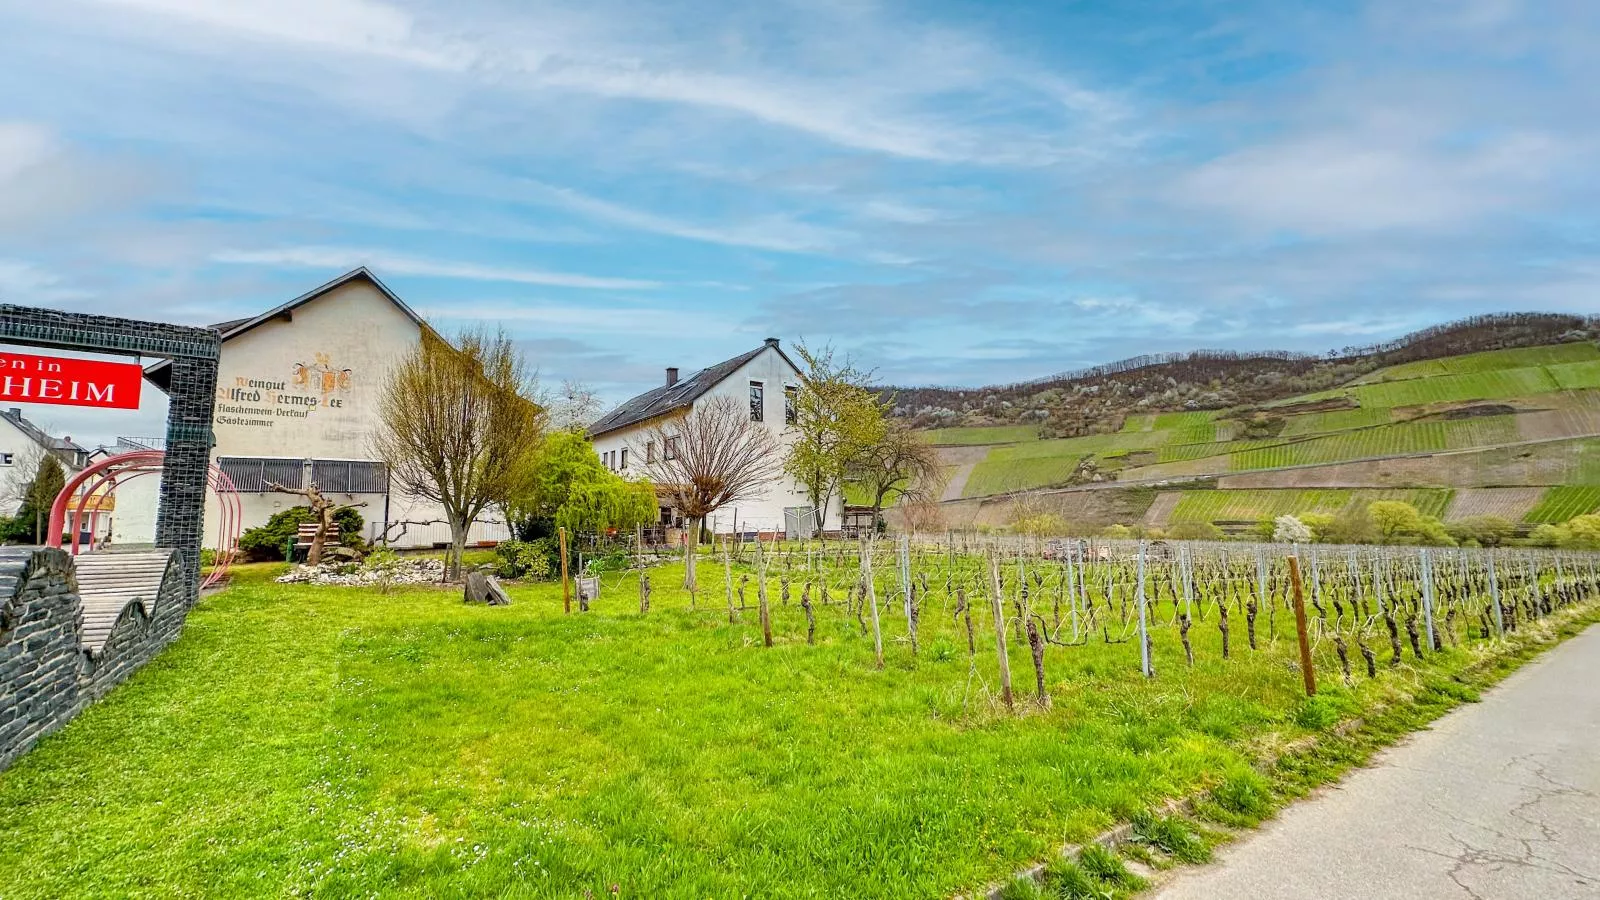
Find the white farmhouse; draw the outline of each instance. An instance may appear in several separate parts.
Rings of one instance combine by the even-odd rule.
[[[239,495],[244,529],[264,524],[275,511],[305,504],[305,497],[271,491],[270,483],[299,488],[312,482],[338,503],[360,504],[368,539],[404,549],[444,545],[450,533],[438,504],[406,495],[392,484],[386,464],[372,451],[372,436],[380,426],[379,401],[391,368],[414,348],[429,325],[370,271],[362,266],[262,314],[213,325],[222,337],[215,412],[213,462],[230,478]],[[157,478],[134,481],[119,492],[114,542],[147,543],[153,533]],[[510,536],[504,524],[486,517],[470,526],[468,544],[490,544]],[[146,379],[164,390],[170,384],[170,362],[163,361],[146,369]],[[217,499],[211,495],[206,507],[206,546],[214,546],[217,537],[210,525],[221,515]],[[130,445],[160,449],[160,440],[122,439]]]
[[[70,437],[55,438],[24,417],[20,408],[0,409],[0,514],[15,515],[22,503],[24,493],[36,474],[38,462],[46,452],[57,457],[69,477],[87,464],[88,450],[72,441]]]
[[[647,453],[666,451],[647,446],[649,433],[660,423],[670,434],[673,420],[716,398],[728,397],[748,406],[753,421],[760,423],[773,434],[779,454],[785,453],[795,438],[792,428],[795,400],[802,380],[800,371],[783,351],[778,338],[768,338],[760,347],[680,379],[678,367],[666,368],[665,383],[625,402],[592,425],[588,433],[604,465],[623,476],[647,474]],[[816,515],[803,487],[787,474],[779,474],[759,497],[720,509],[705,523],[715,533],[752,533],[806,536],[813,532]],[[835,497],[822,517],[826,527],[838,527],[840,504]],[[682,527],[682,520],[663,505],[661,524],[668,528]]]

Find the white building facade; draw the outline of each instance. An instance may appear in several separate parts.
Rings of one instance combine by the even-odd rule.
[[[88,460],[88,450],[73,442],[70,437],[56,438],[25,418],[21,408],[0,409],[0,514],[15,515],[22,504],[24,494],[36,475],[39,461],[44,454],[54,455],[61,463],[68,477],[84,468]]]
[[[387,467],[374,453],[371,441],[379,425],[379,398],[392,367],[416,347],[427,324],[369,271],[361,267],[260,316],[216,325],[223,334],[214,420],[213,462],[231,479],[243,510],[241,530],[264,524],[275,511],[307,504],[306,497],[271,490],[270,483],[299,489],[314,481],[322,492],[338,503],[356,505],[366,523],[364,539],[400,548],[434,547],[449,542],[449,529],[437,504],[397,492],[391,484]],[[145,478],[127,485],[137,498],[119,493],[115,543],[148,542],[153,519],[130,514],[135,502],[155,510],[156,478]],[[487,519],[474,524],[468,535],[469,545],[495,542],[510,537],[503,523]],[[207,546],[215,546],[220,507],[214,494],[207,502]],[[146,370],[147,378],[161,388],[166,386],[164,362]]]
[[[782,350],[779,339],[769,337],[761,347],[679,379],[677,368],[668,368],[662,385],[626,401],[589,428],[589,436],[604,465],[623,476],[648,475],[648,455],[665,449],[651,447],[651,434],[659,424],[670,436],[674,420],[719,398],[730,398],[749,410],[752,418],[772,433],[780,460],[797,437],[792,429],[794,400],[801,384],[801,372]],[[782,472],[756,498],[723,507],[710,517],[705,526],[715,533],[808,536],[816,530],[817,514],[801,484]],[[826,530],[837,529],[842,508],[840,498],[834,497],[821,517]],[[669,508],[661,507],[663,526],[682,525]]]

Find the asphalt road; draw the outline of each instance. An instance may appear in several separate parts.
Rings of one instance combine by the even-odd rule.
[[[1321,794],[1286,809],[1280,817],[1222,851],[1214,864],[1182,871],[1153,894],[1163,900],[1190,898],[1361,898],[1466,898],[1470,900],[1556,900],[1600,897],[1600,627],[1596,625],[1513,674],[1477,703],[1462,707]]]

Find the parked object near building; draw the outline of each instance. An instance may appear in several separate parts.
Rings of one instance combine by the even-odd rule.
[[[784,454],[793,439],[788,426],[793,423],[794,404],[802,379],[799,368],[785,355],[777,338],[768,338],[761,346],[680,379],[678,367],[666,367],[664,383],[621,404],[590,427],[588,433],[600,458],[608,467],[622,475],[645,474],[658,455],[675,453],[670,436],[661,447],[653,436],[659,424],[670,434],[670,421],[721,398],[730,398],[747,407],[752,420],[772,432],[775,453]],[[817,511],[808,502],[804,488],[787,475],[781,474],[771,481],[759,498],[721,509],[704,524],[717,534],[808,537],[816,532]],[[680,540],[682,520],[670,507],[662,505],[660,534],[671,544]],[[839,500],[835,497],[822,519],[829,525],[839,522]]]
[[[299,490],[313,482],[340,505],[358,505],[367,524],[363,538],[401,548],[431,547],[449,542],[449,530],[437,505],[399,493],[391,483],[386,465],[371,450],[371,436],[378,424],[378,401],[391,367],[415,346],[429,325],[364,266],[262,314],[213,325],[222,335],[215,413],[213,462],[233,480],[242,510],[242,528],[263,525],[274,512],[303,503],[296,495],[273,491],[271,484]],[[114,543],[144,543],[153,521],[140,521],[133,508],[154,508],[155,479],[147,479],[119,492]],[[472,526],[468,544],[494,543],[509,536],[503,523],[485,518]],[[164,361],[146,369],[146,379],[165,391],[170,379],[170,365]],[[157,440],[122,438],[125,448],[161,449]],[[208,520],[219,513],[213,500],[206,511]]]

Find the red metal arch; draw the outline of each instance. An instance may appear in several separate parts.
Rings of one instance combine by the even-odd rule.
[[[48,546],[62,547],[62,533],[67,523],[68,507],[76,496],[77,501],[72,510],[71,552],[76,556],[80,551],[80,537],[87,505],[96,492],[109,486],[108,494],[113,494],[118,485],[162,470],[165,453],[155,450],[140,450],[108,457],[88,466],[68,479],[52,505],[49,522]],[[238,537],[242,518],[242,506],[235,486],[230,477],[213,463],[208,467],[207,488],[218,498],[220,510],[217,539],[218,555],[212,571],[202,583],[202,588],[215,584],[226,575]],[[99,513],[98,509],[90,513],[90,540],[88,550],[93,552],[95,531]]]

